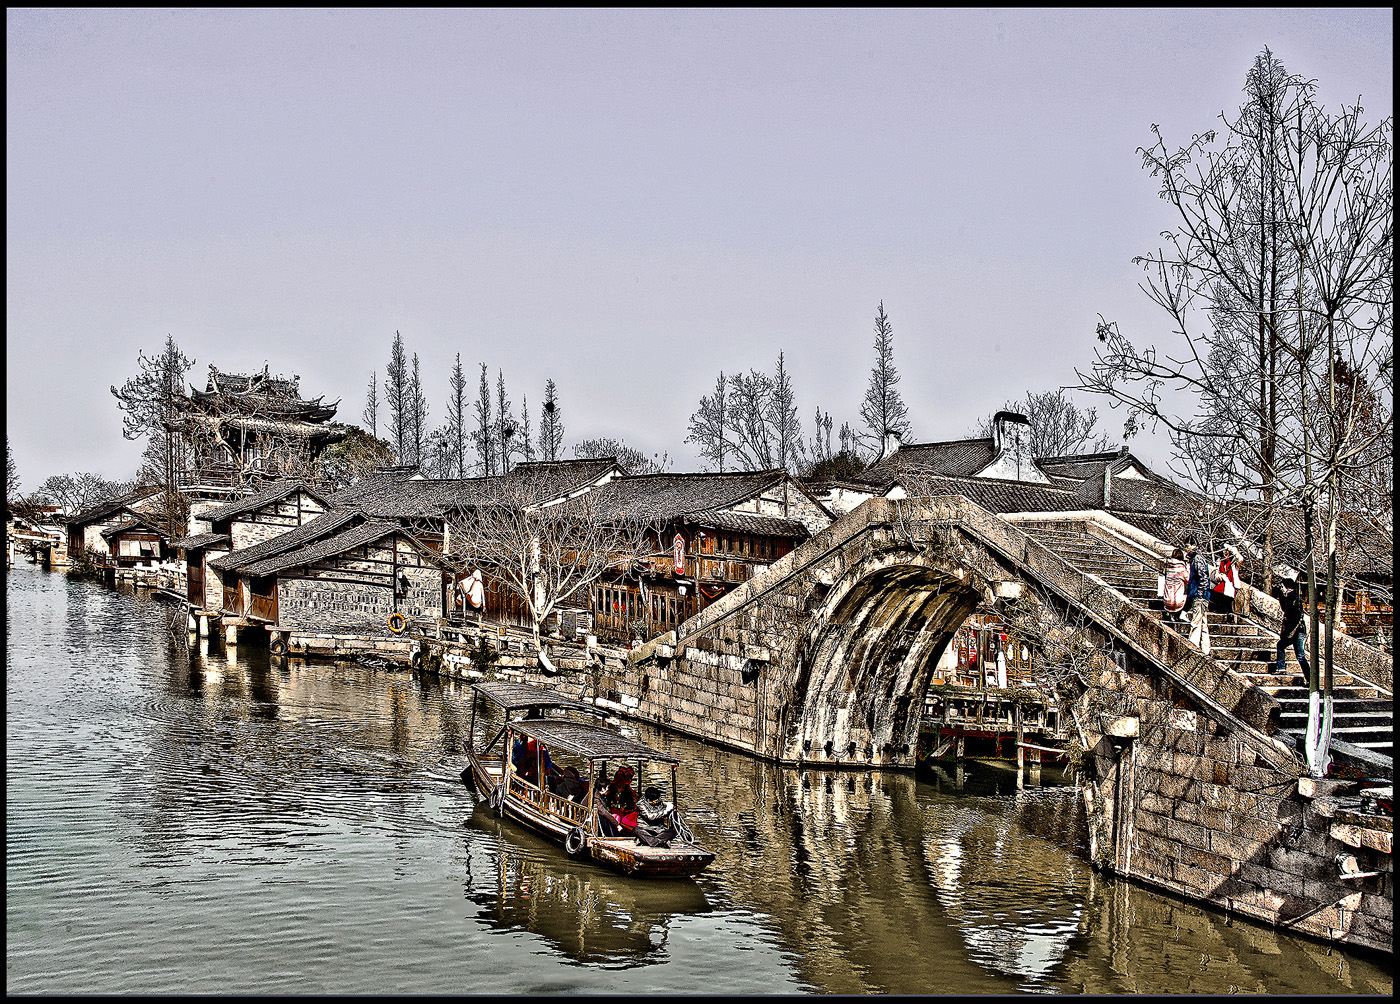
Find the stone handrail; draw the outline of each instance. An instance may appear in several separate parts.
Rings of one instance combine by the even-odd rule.
[[[1106,512],[1095,510],[1060,512],[1003,514],[1000,518],[1010,523],[1055,521],[1082,523],[1087,532],[1136,556],[1149,564],[1163,561],[1170,553],[1172,546]],[[1393,658],[1380,649],[1339,631],[1334,631],[1334,667],[1364,685],[1372,687],[1388,697],[1393,696]],[[1277,600],[1246,582],[1243,587],[1249,599],[1250,618],[1277,635],[1282,625],[1282,610]]]

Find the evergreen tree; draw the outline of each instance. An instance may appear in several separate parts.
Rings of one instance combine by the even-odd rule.
[[[367,391],[366,403],[362,418],[370,427],[370,433],[372,437],[377,438],[378,397],[377,372],[372,371]]]
[[[901,378],[893,362],[892,328],[880,301],[875,324],[876,335],[874,345],[877,357],[860,411],[860,417],[869,431],[859,437],[870,447],[872,453],[878,457],[887,431],[896,433],[907,440],[910,428],[907,418],[907,409],[895,386]]]
[[[466,478],[466,459],[469,434],[466,426],[467,408],[465,393],[465,377],[459,352],[457,352],[454,365],[449,377],[449,397],[447,403],[447,419],[445,431],[452,458],[452,477]]]
[[[389,411],[388,438],[400,463],[405,462],[410,438],[409,434],[411,426],[408,368],[401,333],[396,330],[391,351],[391,359],[386,370],[385,399]]]
[[[559,461],[564,429],[561,407],[558,400],[556,386],[553,380],[549,378],[546,385],[539,435],[539,447],[542,460],[551,461]]]
[[[422,465],[424,456],[425,430],[428,412],[428,405],[422,389],[420,374],[419,357],[415,351],[412,360],[412,368],[409,389],[412,446],[415,464]]]
[[[472,436],[478,455],[478,469],[481,476],[492,476],[496,473],[494,424],[492,419],[493,409],[487,373],[487,367],[484,361],[481,365],[478,398],[474,406],[476,422],[476,428]]]

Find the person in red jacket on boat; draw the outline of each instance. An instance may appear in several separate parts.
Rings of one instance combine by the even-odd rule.
[[[631,785],[634,773],[631,767],[622,766],[617,771],[605,792],[604,797],[605,804],[615,823],[625,831],[631,832],[635,827],[637,819],[637,796]]]

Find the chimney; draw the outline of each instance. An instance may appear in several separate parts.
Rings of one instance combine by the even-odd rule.
[[[898,450],[902,446],[901,436],[897,431],[886,429],[883,436],[882,448],[879,460],[884,460]]]
[[[1001,411],[994,414],[992,422],[993,460],[975,476],[1046,484],[1049,480],[1035,465],[1030,446],[1031,432],[1028,419],[1023,415],[1009,411]]]

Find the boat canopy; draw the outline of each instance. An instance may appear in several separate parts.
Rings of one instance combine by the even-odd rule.
[[[576,754],[587,759],[642,759],[674,764],[679,763],[678,758],[658,751],[607,728],[582,722],[544,719],[513,723],[514,730],[545,745],[552,751],[562,751]]]
[[[508,711],[523,708],[554,708],[579,711],[601,716],[606,714],[603,710],[583,702],[566,697],[550,689],[530,684],[496,681],[489,681],[473,685],[473,690]]]

